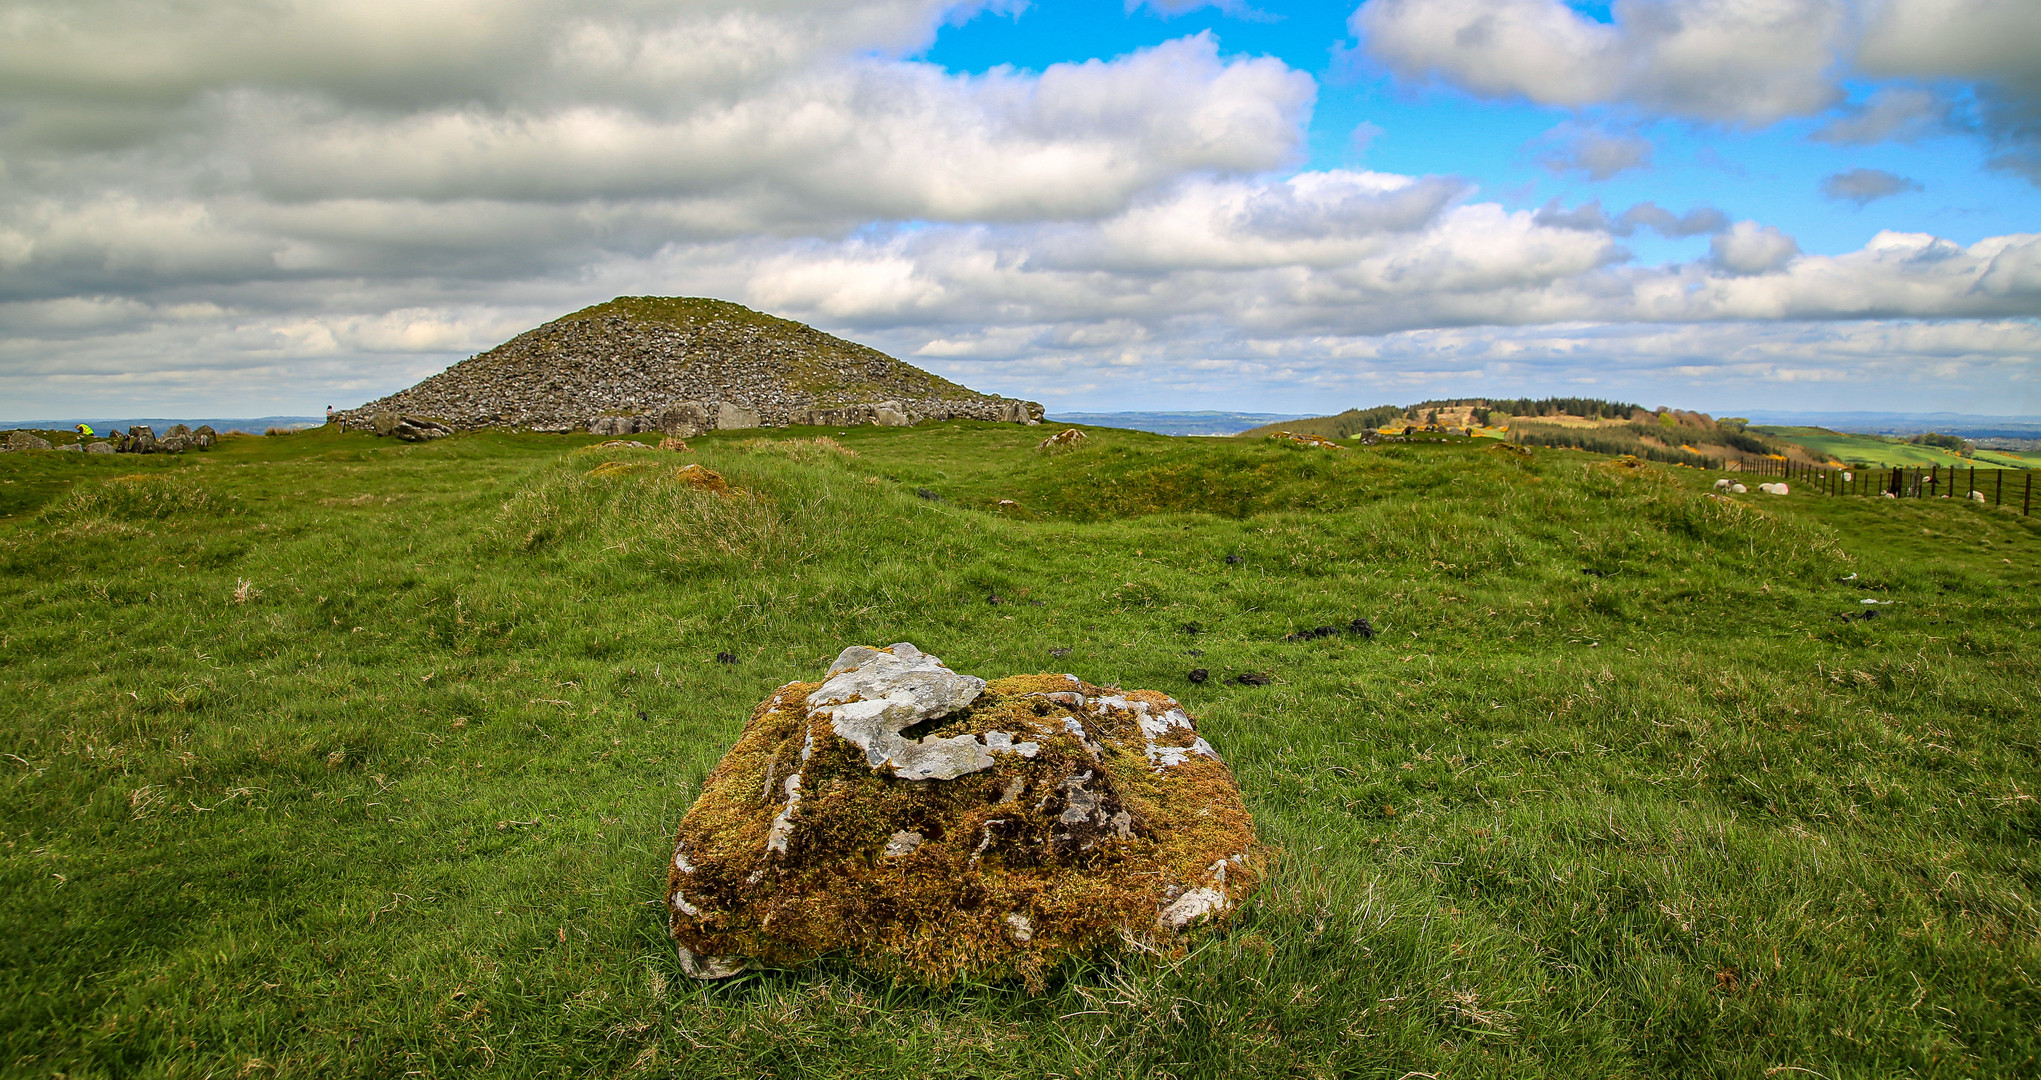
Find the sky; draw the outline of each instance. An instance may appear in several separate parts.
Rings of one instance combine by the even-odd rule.
[[[966,384],[1068,411],[1216,409],[1310,413],[1444,396],[1595,396],[1718,413],[1815,409],[2041,415],[2041,4],[2030,0],[1371,0],[1358,3],[1024,0],[11,0],[0,12],[0,418],[310,414],[387,394],[562,314],[620,295],[712,295],[819,326]]]

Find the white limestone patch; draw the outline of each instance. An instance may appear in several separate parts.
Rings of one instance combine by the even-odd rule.
[[[1041,746],[1000,731],[909,740],[900,733],[917,724],[952,714],[969,706],[983,692],[984,680],[951,671],[937,658],[904,641],[882,650],[860,645],[846,648],[829,668],[829,679],[806,699],[813,717],[827,717],[835,734],[863,750],[869,767],[909,780],[948,780],[994,767],[993,753],[1010,752],[1032,759]]]
[[[1159,911],[1156,923],[1157,930],[1179,932],[1198,920],[1216,912],[1224,911],[1229,905],[1226,895],[1221,889],[1200,887],[1187,891]]]

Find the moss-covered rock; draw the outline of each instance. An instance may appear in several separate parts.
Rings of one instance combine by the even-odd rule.
[[[823,683],[787,683],[760,705],[679,826],[667,897],[682,965],[696,978],[722,978],[753,964],[784,968],[832,955],[915,984],[944,985],[958,978],[1021,978],[1036,988],[1063,959],[1136,945],[1170,950],[1184,931],[1224,920],[1265,873],[1266,861],[1232,775],[1177,702],[1160,693],[1096,686],[1065,674],[1019,675],[984,683],[902,643],[883,649],[855,646],[841,654]]]

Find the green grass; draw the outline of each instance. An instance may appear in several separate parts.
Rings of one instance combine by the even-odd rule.
[[[1778,438],[1797,443],[1814,452],[1845,462],[1885,466],[1963,468],[1972,467],[2041,468],[2041,454],[1979,449],[1972,457],[1964,457],[1948,450],[1870,435],[1841,433],[1815,427],[1765,426],[1751,429]]]
[[[2015,1076],[2041,1068],[2037,667],[2041,533],[2032,519],[1959,501],[1705,495],[1712,474],[1462,440],[1329,452],[1098,429],[1077,450],[1038,453],[1042,429],[958,422],[910,428],[715,434],[685,456],[727,476],[739,495],[719,500],[669,478],[683,456],[580,448],[593,438],[476,434],[413,446],[325,429],[162,459],[17,453],[0,459],[0,755],[0,1069],[20,1076],[1358,1076]],[[853,642],[913,641],[973,675],[1052,670],[1178,695],[1234,768],[1279,870],[1234,924],[1184,953],[1072,968],[1041,997],[1004,985],[910,992],[830,964],[700,987],[679,975],[659,907],[673,826],[755,702]],[[1359,616],[1383,633],[1286,644],[1286,632]],[[1265,688],[1223,682],[1248,669],[1275,675]]]

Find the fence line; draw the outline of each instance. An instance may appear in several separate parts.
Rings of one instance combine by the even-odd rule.
[[[1989,505],[2006,506],[2009,499],[2019,505],[2022,514],[2031,516],[2034,505],[2034,470],[1930,465],[1926,467],[1908,466],[1839,469],[1770,458],[1751,457],[1736,459],[1741,472],[1764,476],[1776,476],[1790,485],[1797,481],[1823,494],[1923,498],[1946,497],[1974,498]],[[2008,486],[2006,474],[2013,473],[2016,481]],[[1986,477],[1980,485],[1979,473]]]

